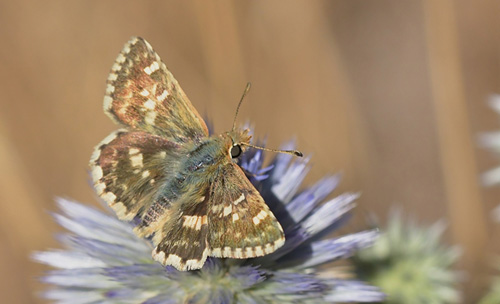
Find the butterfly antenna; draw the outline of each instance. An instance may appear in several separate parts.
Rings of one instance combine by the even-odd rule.
[[[249,91],[251,87],[251,83],[249,81],[246,86],[242,96],[239,102],[237,107],[236,112],[233,123],[232,130],[233,131],[235,129],[236,121],[240,107],[244,99],[244,98]]]
[[[257,149],[271,152],[288,154],[297,156],[301,157],[303,156],[302,152],[301,152],[297,150],[283,150],[271,149],[257,146],[247,143],[241,143],[239,144],[243,145]],[[249,91],[251,87],[251,83],[249,81],[246,86],[242,96],[238,104],[236,111],[235,117],[233,122],[232,131],[235,129],[236,121],[239,110],[244,98]]]
[[[297,150],[283,150],[271,149],[257,146],[247,143],[239,143],[242,145],[265,151],[288,154],[296,156],[303,157],[303,153]]]

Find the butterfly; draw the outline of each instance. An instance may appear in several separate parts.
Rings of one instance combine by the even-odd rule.
[[[109,74],[104,102],[104,111],[109,117],[123,128],[112,133],[96,146],[90,160],[91,174],[96,192],[114,211],[119,219],[135,223],[135,235],[151,240],[154,247],[152,254],[154,259],[164,265],[170,265],[182,271],[200,269],[208,257],[244,259],[262,256],[273,252],[284,244],[285,239],[283,229],[258,192],[237,164],[237,159],[251,144],[249,130],[237,130],[233,122],[233,130],[211,137],[205,123],[171,73],[147,41],[139,37],[131,37],[118,56]],[[277,151],[301,156],[299,151]]]

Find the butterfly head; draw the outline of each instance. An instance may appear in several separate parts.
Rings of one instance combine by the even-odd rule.
[[[232,130],[221,135],[224,139],[225,146],[229,156],[234,159],[238,157],[245,152],[246,148],[250,143],[251,136],[248,129],[241,130],[235,129],[237,130]]]

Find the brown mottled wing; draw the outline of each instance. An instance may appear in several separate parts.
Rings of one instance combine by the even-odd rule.
[[[179,153],[180,145],[161,136],[139,131],[118,130],[109,135],[95,149],[90,161],[93,182],[97,193],[116,213],[119,219],[126,220],[139,220],[144,227],[158,221],[162,216],[166,216],[171,202],[158,194],[158,185],[162,185],[175,172],[177,164],[173,162]],[[143,230],[139,235],[144,236],[151,234]]]
[[[125,45],[115,62],[108,78],[104,106],[105,113],[114,120],[127,126],[170,138],[172,140],[183,142],[189,139],[199,138],[207,136],[208,131],[205,123],[191,103],[176,80],[147,41],[139,37],[133,37]]]
[[[229,163],[222,168],[212,184],[208,206],[208,243],[210,247],[209,256],[229,258],[250,258],[267,255],[283,245],[285,240],[282,228],[258,192],[246,177],[241,169],[235,163]]]
[[[208,196],[204,196],[202,201],[196,202],[190,202],[184,205],[181,211],[173,213],[171,217],[164,225],[157,245],[152,254],[154,259],[164,265],[171,265],[179,270],[183,271],[202,268],[207,258],[209,250],[207,242],[208,227],[207,222],[207,208]]]

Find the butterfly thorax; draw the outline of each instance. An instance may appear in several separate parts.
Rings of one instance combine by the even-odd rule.
[[[198,185],[211,183],[211,178],[217,176],[219,170],[223,169],[225,165],[235,162],[236,158],[245,151],[244,143],[249,143],[251,137],[248,133],[248,130],[232,130],[234,131],[225,132],[217,136],[210,136],[200,142],[194,142],[190,145],[185,146],[183,161],[176,169],[177,173],[169,178],[162,195],[168,194],[170,200],[177,199],[177,193],[192,193],[196,196],[203,196],[206,190]],[[173,168],[166,168],[167,171]]]
[[[214,173],[213,170],[215,170],[226,163],[230,163],[234,159],[244,152],[245,146],[240,145],[243,144],[249,143],[251,137],[248,133],[248,130],[232,130],[234,131],[225,132],[217,136],[208,137],[200,143],[193,143],[186,152],[187,156],[179,171],[182,175],[197,175],[197,173],[201,173],[205,176],[209,173]]]

